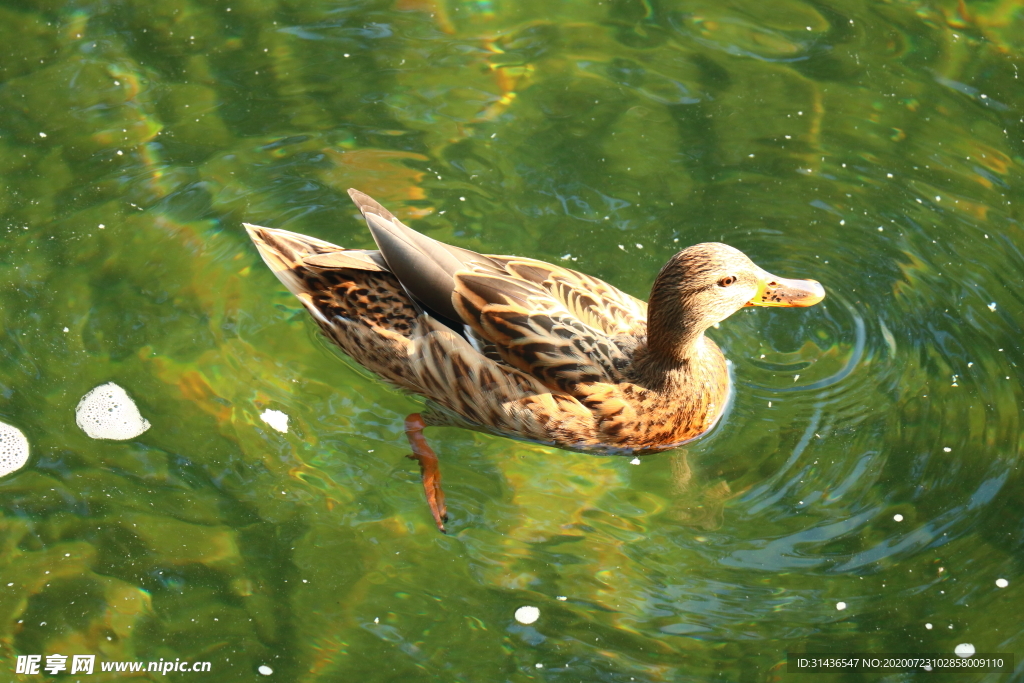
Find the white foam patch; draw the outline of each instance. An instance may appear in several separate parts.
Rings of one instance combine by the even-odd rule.
[[[514,617],[519,623],[526,624],[531,624],[537,621],[540,615],[540,610],[534,606],[522,606],[516,610]]]
[[[142,417],[135,403],[123,388],[110,381],[93,389],[81,399],[76,409],[76,423],[90,437],[96,439],[127,440],[138,436],[150,428],[150,423]]]
[[[965,658],[973,656],[976,651],[974,645],[969,643],[961,643],[956,646],[954,652],[958,657]]]
[[[282,433],[288,433],[288,423],[289,419],[288,415],[280,411],[267,409],[259,416],[264,422],[274,429]]]
[[[27,462],[29,458],[29,444],[27,439],[21,431],[13,426],[0,422],[0,477],[5,476],[22,468]]]

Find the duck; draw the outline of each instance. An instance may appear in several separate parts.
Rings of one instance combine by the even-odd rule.
[[[424,410],[407,416],[404,426],[435,526],[443,533],[448,519],[438,457],[423,433],[428,426],[454,426],[573,451],[610,455],[638,455],[670,450],[706,434],[722,417],[731,395],[730,372],[723,352],[704,332],[745,306],[809,307],[824,299],[825,289],[816,280],[779,278],[759,267],[740,250],[721,243],[699,243],[676,253],[655,277],[647,303],[595,277],[530,257],[487,255],[437,241],[407,226],[367,194],[351,188],[349,192],[378,249],[350,249],[295,232],[244,224],[263,261],[286,288],[299,299],[325,336],[355,361],[398,388],[426,399]]]

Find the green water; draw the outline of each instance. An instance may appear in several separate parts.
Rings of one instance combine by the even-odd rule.
[[[1016,2],[708,1],[397,0],[393,2],[6,0],[0,9],[0,420],[22,429],[33,447],[29,465],[0,481],[0,681],[41,679],[14,673],[17,654],[91,653],[103,660],[210,660],[213,671],[132,679],[184,681],[801,681],[1024,680],[1024,674],[901,673],[787,674],[786,652],[952,652],[959,643],[1024,658],[1024,441],[1021,423],[1024,112],[1024,12]],[[448,537],[435,531],[402,430],[402,418],[420,405],[345,362],[317,337],[307,315],[260,261],[240,222],[285,228],[357,248],[373,243],[344,192],[352,186],[371,194],[420,231],[467,248],[564,262],[643,298],[660,266],[684,245],[713,239],[733,244],[778,276],[819,279],[829,292],[824,304],[805,310],[746,309],[710,332],[734,364],[736,401],[715,432],[684,450],[630,461],[575,454],[454,429],[427,431],[441,460],[451,517]],[[87,391],[110,380],[127,389],[153,428],[129,442],[93,441],[75,425],[75,406]],[[282,435],[259,419],[267,408],[287,413],[291,430]],[[540,608],[538,622],[522,626],[512,616],[524,604]],[[80,680],[126,680],[127,674],[97,674]]]

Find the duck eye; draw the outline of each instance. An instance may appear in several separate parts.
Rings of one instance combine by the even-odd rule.
[[[721,287],[726,287],[731,285],[736,282],[736,277],[732,276],[727,276],[718,281],[718,285]]]

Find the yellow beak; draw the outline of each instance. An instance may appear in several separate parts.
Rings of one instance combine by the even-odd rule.
[[[769,273],[765,272],[759,280],[757,294],[745,305],[750,306],[783,307],[806,307],[814,305],[823,300],[825,296],[825,291],[822,285],[814,280],[787,279],[774,277]]]

